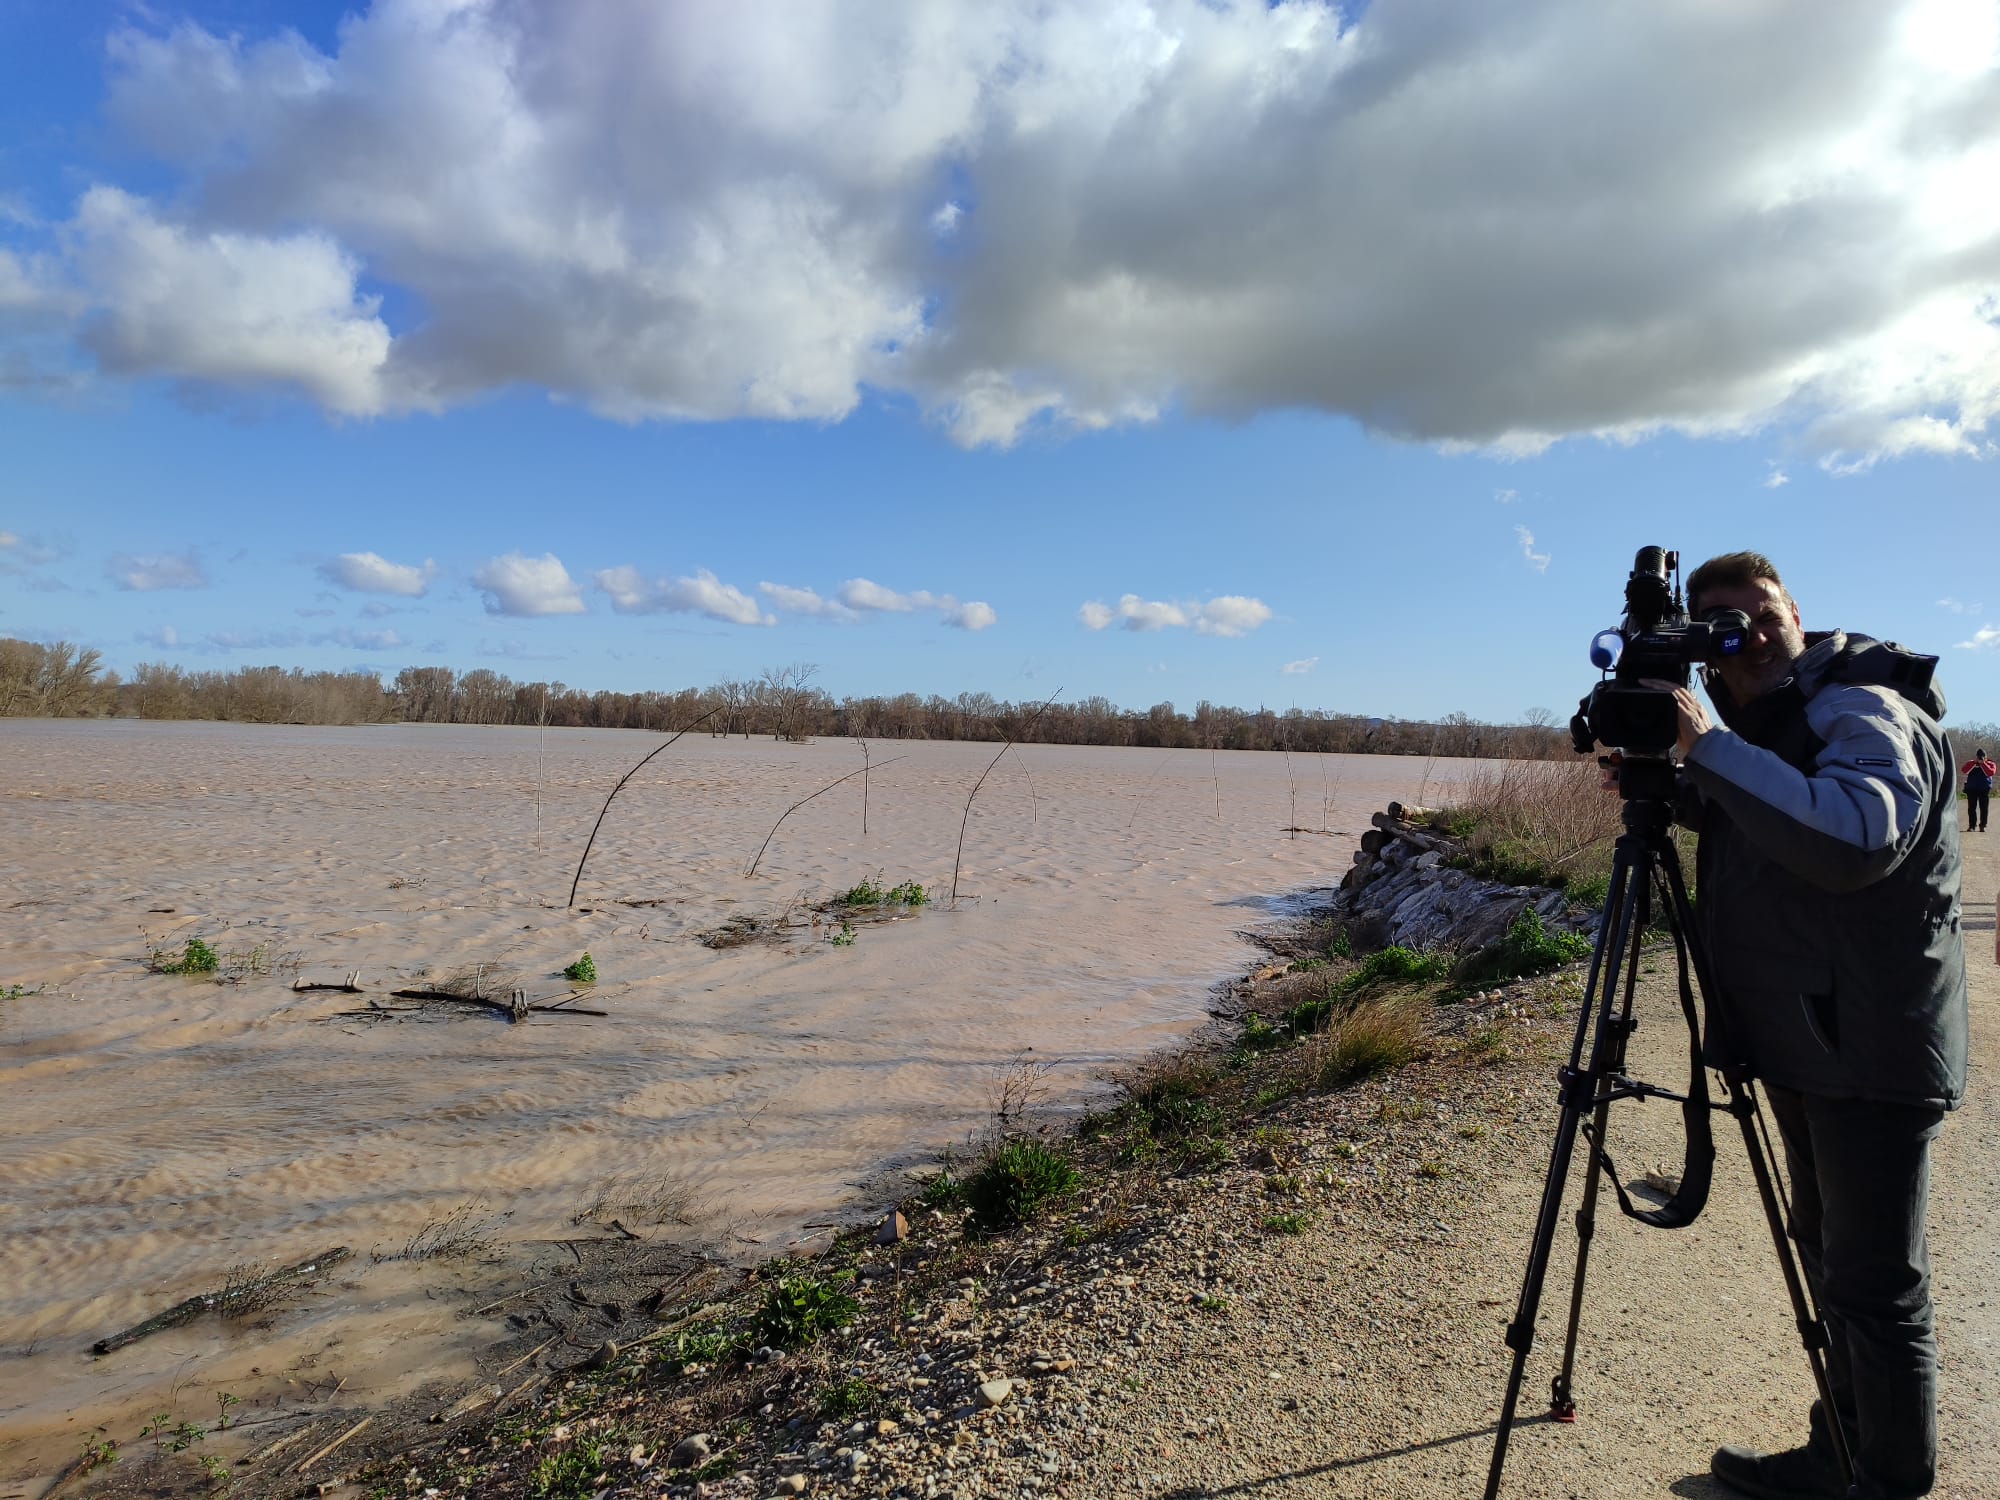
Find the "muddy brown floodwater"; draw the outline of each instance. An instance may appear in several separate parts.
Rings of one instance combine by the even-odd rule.
[[[614,1185],[630,1219],[675,1200],[692,1223],[630,1226],[749,1256],[785,1248],[816,1222],[863,1214],[896,1194],[900,1172],[982,1127],[1011,1059],[1046,1062],[1052,1102],[1078,1107],[1103,1089],[1101,1070],[1182,1036],[1203,1022],[1212,987],[1249,957],[1240,934],[1283,908],[1286,893],[1337,877],[1371,811],[1462,776],[1462,762],[1028,745],[1009,751],[978,796],[966,828],[958,907],[860,927],[845,945],[805,909],[867,878],[949,889],[965,797],[997,745],[870,742],[865,836],[861,777],[807,803],[779,827],[753,879],[745,867],[787,806],[864,762],[856,743],[685,738],[647,765],[611,808],[572,910],[563,905],[587,833],[608,788],[661,737],[633,732],[406,726],[319,728],[163,723],[1,721],[0,992],[0,1090],[0,1474],[47,1467],[99,1423],[124,1442],[166,1400],[196,1410],[337,1364],[354,1389],[385,1398],[466,1358],[494,1329],[437,1297],[445,1263],[393,1257],[455,1209],[504,1244],[561,1235]],[[356,1252],[340,1281],[250,1327],[208,1319],[92,1360],[91,1342],[221,1281],[232,1267],[291,1263],[336,1244]],[[587,949],[601,976],[586,1004],[609,1016],[528,1020],[452,1006],[373,1021],[350,1014],[390,991],[480,969],[546,1000],[569,992],[559,971]],[[179,952],[196,935],[245,976],[231,984],[148,972],[149,948]],[[739,916],[772,919],[790,908],[798,927],[782,942],[713,950],[698,938]],[[292,977],[334,982],[357,970],[366,995],[293,991]]]

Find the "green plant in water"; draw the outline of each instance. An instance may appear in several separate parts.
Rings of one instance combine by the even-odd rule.
[[[565,979],[575,983],[596,983],[598,976],[597,969],[590,953],[585,951],[580,958],[563,969],[562,974]]]
[[[926,888],[912,880],[908,880],[887,892],[886,901],[891,904],[900,904],[913,907],[925,905],[929,899]]]
[[[833,1280],[804,1275],[782,1277],[767,1288],[754,1322],[754,1335],[763,1342],[786,1348],[802,1348],[820,1335],[850,1323],[860,1312],[859,1302]]]
[[[853,946],[856,940],[857,932],[850,922],[843,919],[838,930],[829,939],[832,946],[844,947]]]
[[[864,878],[845,892],[833,897],[833,904],[852,907],[873,906],[882,904],[888,894],[880,883],[882,878],[879,871],[874,879]]]
[[[1027,1221],[1047,1202],[1071,1191],[1080,1179],[1075,1166],[1067,1156],[1036,1139],[1024,1138],[1004,1142],[965,1182],[965,1200],[972,1210],[973,1226],[983,1230],[1001,1230]]]
[[[188,938],[182,951],[177,955],[165,946],[150,948],[148,955],[148,967],[152,972],[164,974],[212,974],[218,970],[222,959],[216,950],[198,935]]]

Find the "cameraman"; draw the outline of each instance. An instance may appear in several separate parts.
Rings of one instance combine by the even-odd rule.
[[[1967,1025],[1954,767],[1927,674],[1912,698],[1896,687],[1898,651],[1839,631],[1807,635],[1773,564],[1760,553],[1736,552],[1709,560],[1687,582],[1690,614],[1741,608],[1752,622],[1742,651],[1705,675],[1718,726],[1688,689],[1675,686],[1680,747],[1697,845],[1697,923],[1712,959],[1727,1036],[1710,1019],[1709,1061],[1742,1064],[1762,1082],[1786,1148],[1794,1237],[1828,1333],[1828,1379],[1853,1458],[1855,1488],[1844,1491],[1824,1414],[1815,1402],[1806,1444],[1771,1456],[1728,1445],[1714,1455],[1711,1474],[1732,1490],[1764,1500],[1900,1500],[1929,1493],[1936,1473],[1936,1364],[1926,1233],[1929,1145],[1965,1088]]]

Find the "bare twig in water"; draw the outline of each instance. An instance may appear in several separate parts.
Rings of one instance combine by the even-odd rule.
[[[855,741],[862,751],[864,758],[863,774],[862,833],[865,839],[868,829],[869,770],[871,756],[869,745],[864,737],[854,736]]]
[[[1214,792],[1215,812],[1219,823],[1221,819],[1219,792],[1219,772],[1217,768],[1215,747],[1211,745],[1211,769]]]
[[[1288,745],[1282,746],[1290,792],[1290,812],[1287,831],[1295,841],[1299,830],[1296,813],[1296,781]]]
[[[758,865],[772,838],[783,821],[802,806],[856,776],[864,776],[870,767],[864,763],[864,767],[838,778],[787,808],[770,830],[746,871],[746,878],[754,876]],[[884,762],[885,767],[908,756],[900,756]]]
[[[483,1200],[467,1200],[442,1213],[429,1218],[406,1243],[400,1254],[373,1253],[375,1261],[394,1260],[417,1261],[474,1256],[486,1249],[497,1236],[497,1220],[487,1212]]]
[[[954,863],[950,900],[955,903],[958,898],[958,880],[962,863],[963,845],[970,809],[978,791],[999,761],[1016,742],[1015,738],[1009,738],[982,773],[969,792],[962,815],[960,832]],[[1059,686],[1042,704],[1021,730],[1022,737],[1029,733],[1063,689]]]
[[[230,1316],[268,1305],[282,1285],[314,1277],[350,1256],[347,1247],[336,1247],[308,1261],[262,1274],[236,1267],[229,1272],[224,1286],[215,1292],[190,1298],[136,1325],[97,1342],[92,1347],[92,1353],[101,1356],[167,1328],[183,1325],[209,1312]]]
[[[1018,1054],[993,1082],[990,1092],[993,1116],[1003,1125],[1023,1119],[1048,1093],[1048,1076],[1055,1062],[1030,1058],[1030,1047]]]
[[[652,751],[623,776],[612,789],[599,813],[579,862],[566,905],[573,907],[576,893],[586,861],[612,801],[639,770],[658,754],[670,747],[682,736],[720,711],[722,706],[718,705],[699,716],[682,729],[676,732],[663,744]]]

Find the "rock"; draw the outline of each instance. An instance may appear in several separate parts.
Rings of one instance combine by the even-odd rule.
[[[884,1418],[877,1421],[874,1428],[874,1435],[878,1438],[885,1438],[893,1436],[899,1431],[899,1425],[896,1421]]]
[[[976,1393],[978,1405],[984,1408],[996,1408],[1006,1401],[1013,1391],[1013,1381],[1005,1376],[982,1383],[978,1388]]]
[[[712,1454],[710,1439],[706,1433],[696,1433],[680,1440],[672,1450],[669,1462],[673,1468],[696,1468],[707,1462]]]
[[[803,1494],[807,1488],[807,1479],[802,1473],[795,1473],[778,1478],[774,1492],[780,1495],[792,1495]]]
[[[892,1210],[882,1223],[876,1235],[876,1244],[881,1245],[895,1244],[908,1236],[908,1225],[904,1216],[900,1211]]]

